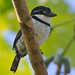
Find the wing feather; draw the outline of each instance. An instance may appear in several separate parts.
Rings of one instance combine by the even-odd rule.
[[[13,49],[16,48],[16,44],[18,40],[21,36],[22,34],[21,29],[20,29],[17,34],[14,41],[13,45]]]

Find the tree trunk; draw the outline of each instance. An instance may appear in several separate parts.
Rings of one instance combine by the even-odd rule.
[[[40,49],[37,43],[37,41],[35,36],[34,27],[33,29],[32,19],[30,15],[27,7],[26,2],[25,0],[12,0],[13,5],[18,19],[19,24],[20,22],[21,29],[23,36],[24,40],[27,50],[27,51],[29,55],[30,61],[32,65],[35,75],[48,75],[46,69],[44,61],[42,57]]]

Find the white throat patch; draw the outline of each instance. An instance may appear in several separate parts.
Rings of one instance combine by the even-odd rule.
[[[37,41],[39,45],[39,46],[43,44],[47,39],[49,35],[50,31],[50,26],[48,26],[34,19],[32,19],[35,32],[37,34],[36,39],[37,37]],[[47,23],[51,24],[50,23],[50,17],[46,17],[42,15],[34,15],[36,16]]]

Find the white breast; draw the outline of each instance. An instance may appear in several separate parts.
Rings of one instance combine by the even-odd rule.
[[[44,24],[39,22],[40,21],[36,21],[35,19],[31,19],[33,20],[33,24],[35,32],[36,33],[38,34],[36,38],[37,38],[37,43],[38,41],[39,46],[43,44],[47,39],[49,35],[50,31],[50,27]],[[50,23],[50,18],[42,17],[44,16],[40,17],[42,16],[36,16],[38,17],[42,19],[42,20],[48,22],[46,23]]]
[[[35,32],[37,35],[36,34],[37,41],[39,45],[39,46],[43,44],[47,39],[50,32],[50,27],[44,24],[39,22],[39,21],[34,20],[36,19],[32,19]],[[24,42],[23,36],[21,36],[17,42],[16,44],[17,50],[18,50],[20,54],[24,54],[25,53],[26,55],[27,51],[24,49],[26,48]],[[48,24],[50,21],[50,19],[49,18],[45,18],[38,16],[40,18],[44,21],[46,21]],[[25,52],[24,53],[24,51],[25,51]]]

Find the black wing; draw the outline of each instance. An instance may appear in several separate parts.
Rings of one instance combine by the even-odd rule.
[[[22,34],[21,29],[20,29],[16,36],[16,37],[13,44],[13,50],[16,46],[17,40],[19,39]]]

